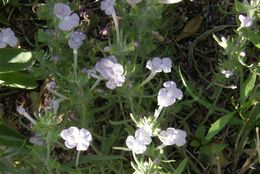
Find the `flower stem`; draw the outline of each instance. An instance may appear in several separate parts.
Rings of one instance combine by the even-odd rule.
[[[55,90],[49,89],[48,89],[51,93],[63,99],[64,100],[69,99],[67,97],[61,94]]]
[[[98,78],[92,86],[90,90],[91,91],[93,91],[96,87],[101,81],[103,79]]]
[[[163,108],[163,106],[161,104],[158,109],[155,110],[154,117],[157,118],[158,118]]]
[[[48,132],[47,135],[46,140],[47,148],[46,161],[47,169],[49,174],[51,173],[50,160],[51,149],[50,138],[51,134],[50,136],[50,132]]]
[[[118,43],[120,40],[119,27],[118,19],[115,12],[114,13],[113,11],[112,16],[115,26],[116,31],[117,41]]]
[[[157,73],[152,71],[146,79],[141,83],[140,87],[142,87],[143,86],[153,78],[154,78],[154,77],[156,74]]]
[[[29,120],[32,124],[36,125],[36,121],[26,112],[22,115]]]
[[[77,152],[77,153],[75,167],[77,168],[79,163],[80,151]]]
[[[78,50],[77,49],[73,49],[74,61],[74,65],[73,66],[75,81],[77,78],[77,71],[78,57]]]

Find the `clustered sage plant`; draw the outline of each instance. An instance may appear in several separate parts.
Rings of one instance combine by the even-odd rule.
[[[27,68],[18,69],[26,74],[31,73],[41,80],[45,78],[44,87],[40,89],[40,94],[44,93],[44,102],[38,104],[35,99],[43,97],[31,95],[33,106],[45,108],[29,113],[30,109],[19,103],[16,108],[19,119],[25,118],[29,123],[28,130],[33,132],[28,139],[31,144],[25,143],[21,146],[30,146],[30,155],[36,157],[36,164],[46,164],[46,173],[56,173],[70,172],[81,173],[85,172],[92,173],[96,168],[104,174],[111,162],[113,167],[130,160],[132,168],[124,171],[131,171],[135,174],[173,173],[184,169],[188,162],[188,157],[179,165],[178,170],[168,164],[180,158],[169,159],[166,153],[168,149],[175,148],[183,154],[188,155],[189,151],[184,150],[191,137],[190,133],[183,124],[168,122],[167,116],[171,115],[171,110],[179,110],[178,106],[182,104],[184,93],[179,85],[177,77],[172,80],[172,69],[176,68],[174,58],[168,50],[157,53],[154,40],[161,42],[168,40],[167,36],[162,36],[153,20],[161,20],[165,5],[179,2],[182,0],[128,0],[124,1],[108,0],[96,1],[92,3],[85,2],[51,1],[46,1],[46,5],[40,5],[37,13],[42,18],[45,14],[48,28],[38,29],[35,46],[49,51],[45,52],[36,50],[33,54],[35,61],[30,62]],[[222,83],[233,83],[228,86],[219,84],[219,86],[232,89],[240,88],[247,92],[248,88],[256,79],[257,68],[255,64],[248,64],[246,46],[250,40],[253,44],[252,37],[248,37],[248,32],[256,27],[256,9],[259,5],[258,0],[252,0],[249,4],[246,0],[242,3],[247,7],[237,14],[238,27],[235,31],[238,37],[226,36],[218,37],[212,34],[226,56],[220,63],[219,76],[223,77]],[[18,46],[18,39],[10,28],[1,28],[0,33],[0,48]],[[250,109],[255,100],[249,101],[250,97],[240,95],[240,103],[235,106],[242,116],[244,108]],[[214,111],[215,107],[196,96],[188,86],[180,72],[182,82],[193,99],[198,100],[209,109],[209,113]],[[92,14],[99,10],[104,16],[98,17],[92,21]],[[244,67],[248,69],[249,77],[246,82],[243,78]],[[201,141],[199,145],[203,148],[209,141],[200,137]],[[111,167],[110,171],[123,173],[125,172]],[[107,21],[106,25],[100,24],[102,20]],[[128,27],[134,30],[127,34]],[[88,34],[92,32],[95,37],[91,38]],[[218,112],[227,112],[216,107]],[[85,11],[85,7],[91,7],[90,11]],[[103,27],[92,27],[98,23]],[[77,153],[74,164],[73,157],[74,153]],[[109,155],[113,149],[116,155]],[[79,5],[79,10],[75,9],[75,4]],[[104,122],[115,127],[107,127]],[[102,39],[98,40],[99,34],[102,35]],[[239,85],[237,79],[238,75],[240,79]]]

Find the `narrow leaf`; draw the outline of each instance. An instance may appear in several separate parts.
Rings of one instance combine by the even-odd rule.
[[[173,174],[182,174],[184,171],[187,165],[188,161],[188,160],[186,157],[180,164],[174,172]]]
[[[242,85],[240,89],[240,100],[241,104],[243,104],[249,96],[250,93],[253,89],[255,85],[256,79],[256,74],[254,71],[253,73]]]
[[[208,142],[209,141],[218,133],[226,126],[229,121],[233,116],[236,113],[232,112],[230,113],[229,113],[220,118],[212,124],[205,138]]]

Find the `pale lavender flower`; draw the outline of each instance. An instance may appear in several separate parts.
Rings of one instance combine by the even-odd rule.
[[[65,141],[65,146],[70,149],[74,148],[75,146],[77,151],[83,151],[87,150],[89,146],[91,141],[92,141],[92,137],[89,131],[88,130],[83,128],[79,130],[77,127],[70,127],[70,128],[62,130],[62,131],[60,134],[60,135]]]
[[[158,57],[154,57],[153,59],[148,61],[146,65],[146,69],[147,68],[153,72],[156,73],[162,72],[163,71],[165,73],[169,73],[171,72],[172,64],[171,59],[169,58],[162,58],[162,59]]]
[[[110,47],[108,46],[106,46],[103,48],[104,52],[108,53],[110,51]]]
[[[85,34],[81,32],[75,31],[76,32],[72,32],[70,35],[70,39],[69,37],[68,43],[70,48],[73,49],[77,50],[83,43],[83,40],[85,40]]]
[[[60,99],[52,99],[51,101],[50,99],[49,108],[55,112],[56,114],[60,106]]]
[[[106,83],[107,88],[112,89],[116,88],[118,86],[122,86],[123,82],[124,84],[125,79],[123,66],[121,64],[117,63],[117,60],[113,55],[106,58],[102,58],[99,62],[97,62],[94,68],[95,71],[99,72],[102,78],[108,80]]]
[[[32,124],[36,125],[36,121],[32,118],[22,106],[17,106],[16,111],[21,115],[28,119]]]
[[[147,148],[147,144],[148,146],[152,141],[151,136],[151,132],[145,128],[140,128],[135,131],[135,137],[131,136],[128,136],[126,140],[126,144],[128,148],[132,150],[133,152],[137,154],[141,154],[145,152]]]
[[[57,86],[55,81],[51,81],[46,84],[46,88],[49,90],[54,90]]]
[[[177,144],[175,145],[179,146],[183,146],[186,142],[186,139],[185,139],[187,135],[185,131],[179,129],[175,129],[171,127],[167,128],[166,130],[162,130],[159,134],[158,136],[159,138],[162,142],[164,146],[171,145]]]
[[[41,134],[37,133],[33,136],[31,138],[30,136],[29,142],[36,145],[43,145],[44,143],[44,141]]]
[[[5,28],[7,29],[1,29],[0,34],[0,48],[3,48],[7,46],[8,45],[12,47],[14,47],[18,44],[18,40],[16,36],[15,36],[13,31],[9,28]]]
[[[80,19],[78,15],[75,13],[71,13],[70,7],[68,5],[61,3],[56,3],[54,6],[54,12],[56,16],[60,19],[59,28],[64,31],[69,31],[78,26],[79,24]]]
[[[108,15],[113,15],[111,14],[115,13],[114,4],[115,6],[115,0],[103,0],[101,3],[101,7],[100,5],[101,10],[102,10]]]
[[[254,19],[250,17],[242,15],[239,15],[239,19],[241,23],[240,26],[241,28],[246,27],[247,28],[252,26],[253,22]]]
[[[157,98],[158,104],[160,106],[167,107],[175,103],[176,99],[182,99],[183,95],[183,92],[179,89],[176,87],[176,83],[172,81],[166,81],[168,82],[164,82],[163,85],[166,88],[161,88],[159,91]]]
[[[54,6],[54,12],[56,16],[60,19],[64,19],[65,17],[70,16],[70,15],[72,12],[69,6],[63,3],[56,3]]]

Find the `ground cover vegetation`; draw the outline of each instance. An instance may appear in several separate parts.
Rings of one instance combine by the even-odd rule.
[[[9,174],[87,174],[119,173],[152,174],[169,173],[174,174],[227,174],[260,173],[260,156],[259,125],[260,121],[259,60],[260,36],[259,30],[260,0],[233,1],[225,0],[99,0],[48,0],[44,1],[0,0],[0,161],[0,173]]]

